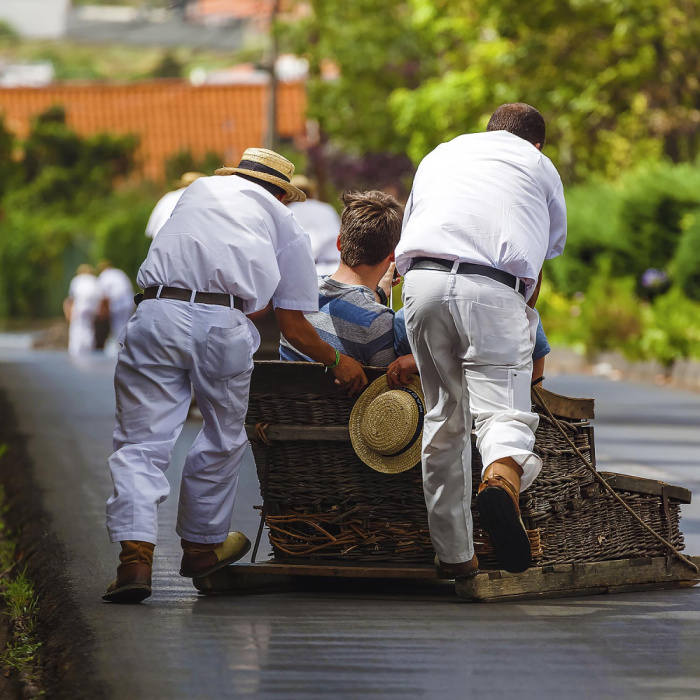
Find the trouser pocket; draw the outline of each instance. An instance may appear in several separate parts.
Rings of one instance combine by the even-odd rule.
[[[203,370],[211,379],[225,380],[233,378],[250,369],[252,365],[253,341],[246,322],[238,326],[230,328],[218,327],[211,327],[208,332],[205,358]]]
[[[470,305],[468,334],[470,347],[470,359],[477,364],[504,366],[517,366],[527,361],[532,352],[532,342],[530,336],[529,321],[525,311],[521,308],[512,308],[494,307],[473,300]]]

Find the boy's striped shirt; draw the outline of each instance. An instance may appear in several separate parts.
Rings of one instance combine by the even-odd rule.
[[[364,286],[344,284],[328,277],[319,280],[319,312],[306,314],[306,317],[315,328],[321,338],[340,352],[353,358],[365,365],[385,367],[396,359],[393,324],[395,315],[392,310],[376,301],[373,291]],[[282,337],[280,344],[280,359],[288,361],[313,361],[296,350]]]

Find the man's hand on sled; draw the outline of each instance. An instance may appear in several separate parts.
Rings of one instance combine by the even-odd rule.
[[[388,366],[387,371],[387,382],[390,388],[394,389],[398,387],[408,385],[412,377],[418,373],[417,366],[413,354],[409,354],[400,357]]]
[[[335,382],[339,387],[341,391],[347,391],[350,396],[356,395],[362,392],[367,385],[368,381],[360,363],[346,355],[340,354],[338,365],[331,370],[335,377]]]

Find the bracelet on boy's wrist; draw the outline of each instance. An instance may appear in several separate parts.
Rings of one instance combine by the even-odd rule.
[[[379,286],[376,289],[376,293],[380,300],[380,303],[385,306],[388,305],[388,300],[386,292]]]
[[[336,367],[339,364],[340,360],[340,354],[337,348],[335,351],[336,358],[334,363],[329,365],[324,365],[325,368],[324,371],[325,372]]]

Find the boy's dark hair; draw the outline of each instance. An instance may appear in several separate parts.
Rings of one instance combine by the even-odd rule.
[[[346,192],[340,198],[346,206],[341,216],[340,239],[341,261],[349,267],[354,267],[362,264],[377,265],[388,257],[394,250],[400,239],[403,215],[403,207],[392,195],[376,190],[362,192]]]
[[[486,131],[493,131],[504,130],[530,142],[534,145],[539,144],[543,148],[545,144],[545,121],[541,113],[533,107],[524,103],[508,103],[498,107],[490,118]]]
[[[285,190],[278,186],[272,183],[254,177],[239,173],[235,173],[235,175],[249,181],[262,187],[274,196],[276,197],[281,194],[285,194]]]

